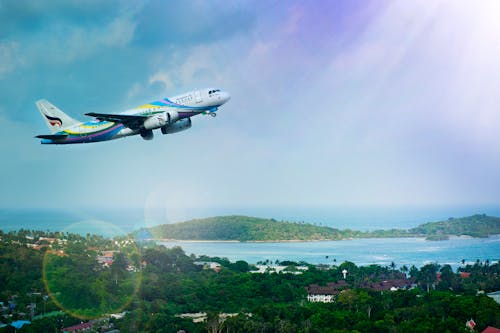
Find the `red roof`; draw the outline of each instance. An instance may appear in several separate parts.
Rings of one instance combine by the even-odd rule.
[[[79,330],[88,329],[86,328],[91,328],[93,324],[89,322],[85,323],[83,323],[69,327],[61,329],[62,332],[74,332]]]
[[[489,326],[484,330],[483,329],[482,333],[500,333],[500,329],[495,328],[490,326]]]

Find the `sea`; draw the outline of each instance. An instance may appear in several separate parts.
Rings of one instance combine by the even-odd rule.
[[[500,234],[486,238],[457,237],[442,241],[429,241],[422,238],[392,238],[358,239],[334,241],[289,242],[216,242],[177,241],[159,242],[167,247],[180,246],[187,254],[206,255],[213,257],[223,257],[232,261],[243,260],[253,264],[268,260],[272,263],[279,261],[288,260],[298,262],[302,261],[312,264],[338,265],[346,260],[362,266],[374,264],[389,267],[393,261],[399,268],[403,265],[421,267],[429,263],[448,264],[456,269],[462,265],[462,260],[467,264],[473,264],[477,261],[494,263],[500,260]]]
[[[500,206],[461,207],[402,207],[392,208],[354,207],[350,208],[340,207],[318,208],[256,207],[238,208],[230,207],[211,209],[189,209],[182,215],[174,216],[163,211],[152,212],[139,209],[100,210],[90,209],[53,210],[41,209],[0,209],[0,230],[5,232],[22,229],[28,229],[100,234],[107,237],[123,235],[142,228],[165,223],[179,222],[194,218],[223,215],[245,215],[297,222],[303,222],[343,229],[361,230],[365,231],[390,228],[408,229],[423,223],[444,220],[450,217],[460,217],[483,213],[492,216],[500,216]],[[421,267],[427,263],[449,264],[455,269],[462,265],[462,259],[467,263],[488,260],[492,263],[500,260],[500,234],[487,238],[458,237],[443,241],[428,241],[422,238],[359,239],[335,241],[293,242],[191,242],[186,241],[160,242],[168,247],[179,246],[188,254],[203,255],[227,258],[232,261],[243,260],[252,264],[268,260],[272,262],[279,260],[303,261],[313,264],[338,264],[344,261],[350,261],[358,265],[376,264],[386,266],[391,264]]]

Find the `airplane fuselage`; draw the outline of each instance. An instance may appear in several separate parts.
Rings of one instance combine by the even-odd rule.
[[[57,109],[47,102],[48,106],[38,106],[41,112],[46,118],[49,128],[56,126],[64,127],[59,131],[53,131],[53,135],[39,135],[42,144],[65,144],[98,142],[116,139],[139,134],[147,140],[153,139],[153,130],[160,129],[163,134],[170,134],[185,130],[191,127],[191,117],[200,114],[209,114],[213,116],[220,106],[228,101],[230,97],[228,93],[214,88],[209,89],[196,90],[183,94],[142,105],[118,114],[87,113],[86,115],[96,117],[90,121],[73,124],[67,127],[63,126],[64,117],[50,116],[51,109]]]

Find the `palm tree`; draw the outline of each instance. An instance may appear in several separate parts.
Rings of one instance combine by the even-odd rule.
[[[425,284],[427,288],[427,291],[429,294],[431,285],[433,286],[436,280],[436,273],[437,273],[439,269],[439,265],[435,263],[431,263],[433,264],[427,264],[421,268],[419,274],[417,275],[417,279],[421,284]]]
[[[404,266],[400,267],[400,271],[404,273],[406,277],[406,273],[410,270],[409,269],[406,265],[402,265]]]
[[[394,278],[396,264],[393,262],[395,261],[391,261],[390,267],[392,268],[392,277]]]

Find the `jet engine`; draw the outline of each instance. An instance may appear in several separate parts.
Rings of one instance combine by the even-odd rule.
[[[145,120],[143,124],[143,128],[146,130],[150,130],[162,127],[166,124],[168,119],[166,114],[164,113],[163,113],[151,116]]]
[[[161,127],[168,126],[178,120],[179,116],[178,117],[178,112],[174,111],[169,111],[171,112],[165,112],[158,114],[152,116],[146,119],[143,124],[143,129],[148,130],[156,129]]]
[[[145,140],[152,140],[154,136],[153,132],[150,128],[149,130],[141,130],[140,133],[141,137]]]
[[[179,120],[172,124],[161,127],[161,130],[162,134],[171,134],[179,132],[185,130],[189,129],[192,125],[191,119],[189,118],[185,118],[180,120]]]

